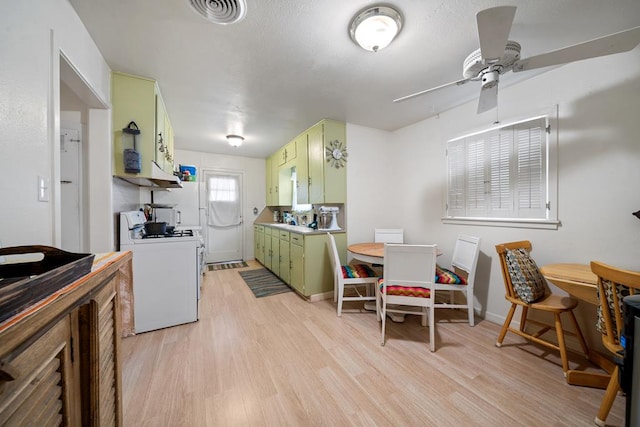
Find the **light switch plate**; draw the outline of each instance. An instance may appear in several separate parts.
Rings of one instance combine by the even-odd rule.
[[[49,200],[49,181],[46,177],[42,176],[38,176],[38,201],[44,202],[48,202]]]

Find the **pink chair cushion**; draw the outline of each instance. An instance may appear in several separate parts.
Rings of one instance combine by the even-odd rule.
[[[430,298],[430,290],[425,288],[419,287],[399,286],[397,285],[384,287],[384,280],[382,277],[378,282],[381,292],[384,293],[386,288],[386,295],[406,296],[413,297]]]
[[[440,266],[436,266],[436,275],[435,282],[443,284],[457,284],[466,285],[467,283],[465,279],[454,272],[445,268],[441,268]]]
[[[353,265],[343,265],[342,270],[343,278],[347,279],[352,278],[356,278],[379,277],[368,265],[360,264],[355,264]]]

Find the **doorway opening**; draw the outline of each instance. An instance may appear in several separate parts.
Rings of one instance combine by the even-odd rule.
[[[99,240],[92,238],[89,218],[94,211],[93,220],[102,221],[98,217],[104,216],[104,208],[112,205],[101,196],[89,199],[90,186],[96,181],[91,179],[92,172],[98,180],[100,171],[90,171],[91,159],[99,159],[104,162],[103,149],[89,151],[98,146],[95,141],[101,142],[101,136],[94,140],[94,146],[90,147],[90,135],[100,135],[103,129],[108,129],[109,106],[98,96],[63,52],[59,49],[59,65],[58,69],[59,95],[57,109],[60,119],[58,128],[54,123],[53,130],[59,135],[53,142],[53,167],[52,182],[54,190],[54,243],[61,248],[73,252],[94,252],[99,246]]]

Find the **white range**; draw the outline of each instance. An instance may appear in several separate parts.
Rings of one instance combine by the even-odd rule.
[[[182,230],[159,236],[147,236],[144,231],[145,215],[140,211],[120,212],[120,251],[132,250],[133,256],[133,281],[135,332],[139,333],[196,321],[198,320],[198,304],[202,274],[201,261],[204,250],[203,241],[197,230]]]

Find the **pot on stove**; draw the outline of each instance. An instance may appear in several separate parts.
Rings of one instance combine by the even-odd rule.
[[[145,230],[145,234],[148,235],[164,235],[166,232],[167,227],[167,223],[165,222],[159,222],[149,221],[144,223]]]

